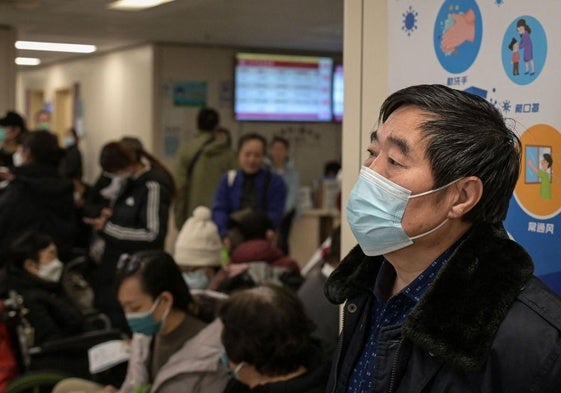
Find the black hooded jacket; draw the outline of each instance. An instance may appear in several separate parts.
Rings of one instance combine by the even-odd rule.
[[[383,328],[380,333],[378,347],[385,355],[378,358],[375,374],[375,392],[420,393],[432,392],[453,393],[483,392],[492,393],[528,392],[551,393],[561,391],[561,299],[533,275],[533,261],[522,247],[508,238],[503,228],[484,224],[475,227],[440,271],[431,286],[402,324]],[[372,291],[383,257],[366,257],[357,245],[347,256],[327,281],[325,291],[328,298],[335,303],[345,303],[343,329],[328,386],[327,392],[344,392],[356,360],[361,353],[373,297]]]
[[[0,253],[5,254],[9,249],[11,243],[26,230],[35,230],[50,235],[57,245],[60,259],[65,261],[70,254],[74,242],[75,228],[73,197],[73,185],[71,180],[60,177],[57,168],[44,165],[33,164],[26,166],[14,168],[15,179],[0,193]]]

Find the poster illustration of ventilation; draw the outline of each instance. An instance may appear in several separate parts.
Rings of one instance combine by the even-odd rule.
[[[451,0],[437,1],[409,0],[388,0],[389,78],[389,92],[418,83],[437,83],[479,95],[494,105],[507,120],[507,124],[517,132],[522,142],[522,156],[520,176],[515,188],[505,226],[511,237],[526,248],[535,262],[535,274],[561,295],[561,191],[561,108],[559,104],[561,57],[555,51],[561,49],[561,25],[558,17],[561,13],[561,2],[556,0],[525,1],[521,0]]]

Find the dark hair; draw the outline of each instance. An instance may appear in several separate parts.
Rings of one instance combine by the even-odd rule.
[[[238,228],[242,236],[244,241],[258,239],[266,239],[267,231],[274,228],[272,221],[266,212],[262,211],[255,211],[253,210],[243,215],[238,222],[233,225]]]
[[[383,124],[396,109],[405,106],[417,107],[426,113],[426,120],[418,126],[428,142],[426,154],[429,160],[435,181],[434,188],[442,186],[457,179],[469,176],[477,176],[483,182],[483,193],[479,203],[462,218],[469,221],[495,223],[503,221],[506,216],[510,199],[519,175],[521,144],[517,135],[507,127],[501,114],[493,105],[481,97],[439,85],[418,85],[405,88],[390,95],[381,106],[378,122]]]
[[[529,34],[531,34],[531,29],[526,23],[525,19],[519,19],[517,22],[517,28],[520,27],[524,27],[525,31]]]
[[[10,259],[13,266],[19,269],[23,269],[24,260],[30,259],[34,261],[39,261],[39,253],[50,245],[55,243],[53,239],[49,235],[36,231],[32,230],[23,233],[14,240],[10,248]]]
[[[140,164],[143,157],[150,163],[151,167],[159,170],[164,173],[168,180],[171,186],[171,190],[172,196],[176,196],[176,187],[174,178],[165,165],[154,156],[146,151],[142,143],[139,138],[131,136],[125,136],[121,138],[120,142],[124,148],[134,155],[135,162]]]
[[[216,128],[219,123],[220,117],[217,111],[211,108],[204,107],[200,109],[197,118],[197,126],[199,130],[204,131],[212,131]]]
[[[190,306],[193,300],[188,287],[176,262],[168,253],[160,250],[147,250],[135,253],[131,256],[125,255],[121,257],[120,262],[124,264],[118,267],[115,283],[115,288],[118,289],[126,278],[134,277],[138,277],[143,292],[149,295],[154,301],[162,292],[167,291],[173,295],[173,308],[179,310],[189,313],[191,312]]]
[[[74,138],[76,142],[77,143],[79,139],[80,139],[76,130],[74,127],[69,128],[68,130],[72,135]]]
[[[129,167],[137,162],[135,155],[134,150],[122,142],[109,142],[103,146],[100,154],[99,163],[103,170],[110,173],[114,173],[120,171]]]
[[[302,304],[293,292],[285,288],[269,284],[258,287],[237,292],[226,299],[220,308],[218,314],[223,323],[222,341],[228,357],[234,362],[239,363],[243,361],[253,365],[259,373],[269,376],[285,375],[296,370],[304,364],[312,351],[313,343],[311,336],[314,326],[305,313]]]
[[[551,168],[551,167],[553,163],[552,156],[550,154],[546,153],[544,155],[543,153],[543,158],[548,164],[550,168]]]
[[[341,168],[341,164],[337,161],[328,161],[324,166],[324,176],[328,176],[331,172],[335,177]]]
[[[276,136],[275,134],[272,139],[270,144],[272,145],[277,142],[282,143],[285,147],[287,149],[291,148],[290,147],[289,141],[286,139],[280,136]]]
[[[512,52],[514,45],[515,43],[516,45],[517,41],[515,38],[512,38],[512,39],[508,46],[509,50],[511,50]]]
[[[252,140],[257,140],[261,142],[263,147],[263,153],[265,154],[266,152],[267,142],[265,138],[261,135],[257,133],[246,133],[248,134],[244,134],[239,138],[237,148],[237,152],[239,153],[245,143]]]
[[[43,129],[38,131],[30,132],[26,132],[23,138],[22,143],[23,148],[28,148],[33,162],[55,167],[59,164],[65,153],[63,149],[59,147],[57,135]]]

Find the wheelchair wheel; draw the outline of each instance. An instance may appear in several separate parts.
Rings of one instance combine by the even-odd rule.
[[[67,378],[69,376],[55,371],[51,372],[45,371],[32,371],[21,375],[11,381],[6,389],[5,393],[50,393],[56,384],[63,379]]]

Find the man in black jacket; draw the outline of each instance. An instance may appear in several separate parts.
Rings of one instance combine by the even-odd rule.
[[[345,303],[343,328],[328,388],[329,392],[506,392],[557,392],[561,383],[561,300],[533,275],[533,261],[521,246],[509,239],[502,225],[520,170],[520,140],[506,125],[500,113],[484,99],[439,85],[410,86],[393,94],[382,104],[378,127],[372,134],[368,158],[352,191],[347,206],[349,224],[359,244],[347,256],[331,276],[325,286],[326,295],[336,303]]]

